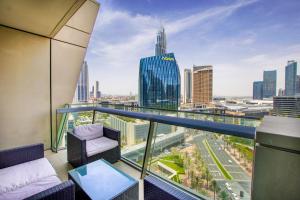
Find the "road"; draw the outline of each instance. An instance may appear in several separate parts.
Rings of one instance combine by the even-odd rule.
[[[193,139],[198,148],[201,153],[202,157],[207,165],[209,170],[213,177],[217,182],[217,183],[222,190],[225,189],[231,198],[234,199],[232,193],[239,195],[241,190],[244,194],[244,197],[238,197],[243,200],[250,199],[251,179],[245,171],[221,148],[221,144],[224,142],[220,139],[215,139],[211,133],[207,134],[199,132]],[[229,173],[233,178],[232,180],[226,180],[207,150],[203,143],[204,140],[206,140],[215,154],[216,156],[224,167]],[[226,181],[231,185],[232,191],[229,191],[225,186]]]

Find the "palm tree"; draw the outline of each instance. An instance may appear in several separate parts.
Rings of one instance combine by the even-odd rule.
[[[212,184],[214,192],[214,200],[215,200],[216,189],[217,183],[214,179],[212,182]]]
[[[208,189],[209,175],[209,171],[206,167],[205,170],[205,171],[207,183],[207,189]]]

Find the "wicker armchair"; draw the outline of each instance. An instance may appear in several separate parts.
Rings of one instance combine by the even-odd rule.
[[[38,160],[36,159],[44,158],[44,145],[42,144],[34,144],[36,145],[32,145],[21,147],[11,149],[0,151],[0,169],[2,169],[25,163],[31,161]],[[74,183],[70,180],[69,180],[55,186],[33,195],[25,198],[27,200],[36,200],[40,199],[47,200],[74,200],[75,198],[75,187]]]
[[[107,149],[104,151],[100,150],[97,154],[89,155],[89,143],[93,142],[93,140],[88,140],[81,137],[75,134],[74,135],[74,130],[70,132],[67,133],[67,155],[68,161],[72,166],[77,167],[94,161],[102,158],[106,160],[111,163],[117,162],[120,158],[121,154],[120,149],[120,131],[119,131],[105,127],[103,127],[103,138],[104,138],[109,141],[114,141],[117,145],[116,144],[114,148]],[[100,138],[96,138],[95,140],[99,139]],[[101,144],[98,145],[101,146]]]

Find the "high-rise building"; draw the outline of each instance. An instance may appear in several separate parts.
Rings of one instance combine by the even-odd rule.
[[[253,99],[263,99],[263,81],[254,81],[253,84]]]
[[[94,97],[98,99],[99,98],[101,97],[101,93],[99,89],[99,81],[96,81],[95,86],[95,92]]]
[[[166,36],[165,32],[164,27],[160,27],[162,28],[158,31],[157,36],[157,41],[155,47],[155,55],[157,56],[161,55],[166,54]]]
[[[300,118],[300,97],[292,96],[284,96],[280,97],[273,97],[273,113],[274,115],[291,117]]]
[[[90,97],[93,98],[94,98],[94,86],[92,86],[92,89],[90,93]]]
[[[269,98],[275,96],[276,96],[276,81],[277,71],[275,70],[271,70],[273,71],[264,71],[263,74],[263,97],[265,98]]]
[[[193,82],[192,91],[192,101],[195,106],[204,105],[206,105],[212,102],[213,88],[213,67],[211,66],[195,66],[194,64],[193,69],[193,73],[192,78]]]
[[[296,94],[297,96],[300,95],[300,75],[297,75],[296,84]]]
[[[77,84],[77,86],[75,94],[75,100],[78,102],[87,102],[89,98],[89,81],[88,66],[86,61],[84,61],[81,69],[79,78]]]
[[[177,110],[180,104],[180,73],[179,68],[176,61],[173,53],[169,53],[159,56],[155,56],[143,58],[140,60],[139,75],[139,102],[140,106],[147,107],[156,108]]]
[[[287,66],[285,68],[285,95],[288,96],[294,96],[296,93],[296,87],[297,69],[297,62],[292,60],[293,61],[288,61]]]
[[[186,103],[191,103],[192,95],[192,74],[191,69],[184,69],[184,91],[183,102]]]

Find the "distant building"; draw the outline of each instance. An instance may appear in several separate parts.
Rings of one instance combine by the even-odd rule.
[[[195,106],[199,106],[206,105],[212,102],[213,88],[213,67],[211,66],[195,66],[194,64],[193,68],[192,81],[193,79],[192,94],[192,101]]]
[[[263,99],[263,81],[256,81],[254,82],[253,83],[253,99],[255,99],[259,100]]]
[[[292,96],[284,96],[280,97],[273,97],[273,115],[300,118],[300,97]]]
[[[94,97],[98,99],[99,98],[101,97],[101,93],[99,89],[99,81],[96,81],[95,86],[95,92]]]
[[[263,74],[263,97],[265,98],[269,98],[275,96],[276,96],[276,89],[277,71],[275,70],[271,70],[273,71],[264,71]]]
[[[191,103],[192,95],[192,73],[191,69],[184,69],[184,90],[183,101],[186,105],[186,103]]]
[[[288,63],[286,67],[285,68],[285,95],[288,96],[294,96],[296,93],[296,88],[297,70],[297,62],[295,61],[288,61]]]
[[[146,141],[149,127],[149,123],[145,121],[131,119],[131,118],[122,117],[114,116],[110,116],[110,127],[121,131],[121,140],[122,144],[127,145],[133,145]],[[156,134],[164,134],[171,133],[172,131],[172,127],[171,125],[163,124],[159,124],[156,130]]]
[[[280,88],[278,91],[278,96],[285,96],[285,90]]]
[[[296,94],[297,96],[300,95],[300,75],[297,75],[296,84]]]
[[[167,46],[166,38],[166,34],[164,28],[165,27],[160,27],[162,28],[158,31],[157,36],[157,42],[155,46],[155,55],[158,56],[165,54],[166,54],[166,44]]]
[[[94,86],[92,86],[92,89],[90,93],[90,97],[93,98],[94,98]]]
[[[143,58],[140,60],[139,75],[139,102],[140,106],[145,107],[153,108],[168,109],[177,110],[180,104],[180,88],[181,84],[180,73],[175,57],[173,53],[169,53],[161,56],[155,56]]]
[[[75,101],[80,102],[87,102],[89,98],[89,81],[88,66],[86,61],[84,61],[84,62],[81,69],[79,78],[77,84],[75,95]]]

